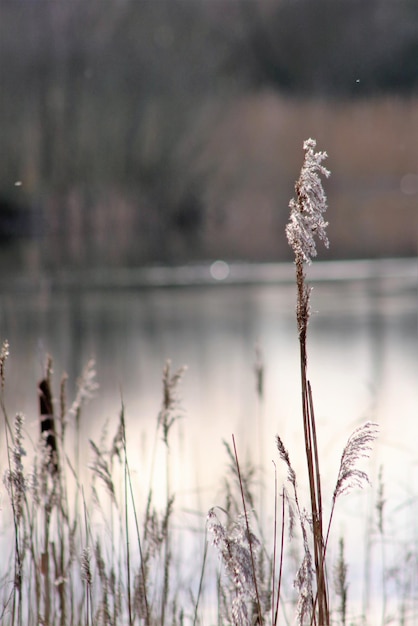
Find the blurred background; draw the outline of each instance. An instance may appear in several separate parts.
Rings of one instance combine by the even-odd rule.
[[[57,2],[40,0],[0,1],[0,337],[11,342],[5,389],[7,408],[26,412],[28,430],[38,433],[36,384],[43,372],[47,352],[53,355],[57,398],[61,371],[69,373],[69,394],[89,357],[95,357],[100,390],[82,422],[81,459],[88,466],[88,436],[96,438],[105,420],[117,421],[122,393],[139,484],[149,468],[151,444],[161,400],[161,373],[166,358],[172,358],[174,367],[189,365],[180,390],[186,417],[175,428],[173,483],[180,528],[191,523],[184,511],[198,508],[201,534],[207,508],[219,502],[226,461],[221,441],[236,433],[239,453],[264,467],[263,479],[271,488],[275,433],[280,432],[297,470],[304,471],[300,416],[294,270],[285,232],[289,204],[303,159],[302,141],[312,136],[329,155],[325,164],[333,174],[324,184],[329,203],[329,249],[318,246],[319,260],[307,272],[314,285],[308,347],[325,482],[331,490],[338,470],[339,455],[351,430],[367,418],[378,421],[382,432],[371,466],[372,478],[384,464],[388,503],[388,534],[393,529],[395,559],[416,544],[417,482],[418,335],[417,330],[418,138],[418,2],[414,0],[202,0],[198,1],[76,0]],[[361,556],[362,538],[373,526],[369,492],[348,501],[335,530],[354,540],[353,590],[362,583],[362,563],[375,567],[370,552]],[[264,401],[257,401],[254,344],[260,347],[264,368]]]
[[[331,208],[329,233],[332,246],[321,258],[392,257],[416,255],[417,245],[418,169],[418,6],[416,0],[339,0],[302,0],[159,2],[79,0],[61,3],[38,0],[2,1],[0,7],[0,138],[0,234],[2,267],[39,273],[60,268],[113,268],[158,263],[167,265],[209,259],[272,261],[291,259],[284,233],[293,186],[301,164],[303,139],[314,137],[320,150],[327,150],[332,177],[326,185]]]

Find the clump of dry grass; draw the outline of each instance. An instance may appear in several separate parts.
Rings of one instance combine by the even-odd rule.
[[[228,525],[221,522],[214,508],[208,512],[208,528],[213,537],[213,543],[218,550],[224,562],[227,574],[231,584],[231,588],[228,592],[229,599],[226,607],[228,611],[226,617],[236,624],[252,623],[254,619],[250,619],[252,603],[258,603],[257,594],[257,581],[255,567],[256,556],[260,548],[260,542],[254,534],[248,531],[248,517],[244,516],[238,518]],[[260,619],[256,612],[256,619]]]
[[[4,400],[5,372],[9,346],[5,341],[0,353],[0,393],[9,462],[3,478],[11,504],[14,536],[10,575],[1,581],[0,618],[3,626],[58,626],[101,625],[179,626],[188,621],[198,626],[208,544],[206,540],[196,599],[191,589],[188,613],[175,580],[181,566],[175,560],[174,524],[175,494],[170,481],[171,431],[183,413],[178,392],[185,368],[172,372],[170,361],[164,365],[162,380],[162,404],[156,420],[155,444],[151,462],[151,477],[144,511],[138,511],[127,453],[125,415],[123,402],[115,434],[109,441],[106,426],[99,441],[90,441],[91,453],[89,495],[79,476],[78,441],[83,410],[97,390],[94,361],[89,361],[78,382],[75,401],[67,403],[65,374],[61,379],[58,417],[54,405],[52,360],[48,359],[39,389],[40,434],[31,469],[25,469],[25,420],[20,413],[10,422]],[[275,436],[278,454],[287,471],[287,481],[280,491],[275,483],[273,556],[269,555],[255,492],[264,513],[262,490],[257,490],[255,467],[240,463],[234,436],[232,448],[225,443],[230,469],[225,481],[225,504],[209,510],[206,527],[219,554],[227,576],[217,578],[218,624],[249,625],[278,624],[281,608],[284,622],[289,624],[284,605],[285,524],[289,530],[290,541],[299,536],[301,552],[292,573],[295,591],[286,605],[292,605],[298,626],[330,626],[333,619],[327,563],[327,550],[336,502],[343,495],[370,482],[360,463],[370,454],[378,425],[369,421],[354,430],[343,449],[327,522],[324,517],[319,448],[311,384],[308,378],[307,334],[310,315],[311,290],[306,279],[306,267],[316,255],[316,236],[328,245],[325,220],[326,198],[320,176],[330,175],[322,163],[327,154],[315,151],[315,142],[310,139],[304,143],[305,159],[295,188],[297,197],[290,202],[290,220],[286,233],[295,254],[297,297],[296,315],[299,338],[303,437],[309,489],[309,503],[305,507],[299,493],[298,479],[288,451],[279,435]],[[340,540],[338,561],[333,571],[341,625],[347,624],[348,582],[344,539]],[[403,578],[396,572],[403,593],[400,610],[404,624],[408,612],[407,593],[416,578],[417,551],[410,549],[406,559],[409,569]],[[152,481],[156,471],[165,476],[165,504],[160,511],[155,507]],[[261,405],[264,397],[264,365],[257,349],[256,376],[257,396]],[[383,548],[385,500],[380,476],[377,525]],[[77,436],[72,461],[66,447],[66,430],[72,426]],[[155,468],[156,447],[162,444],[165,454],[162,466]],[[70,478],[75,501],[69,503]],[[388,617],[384,598],[382,620]],[[280,555],[276,549],[280,534]],[[281,517],[277,508],[281,497]]]
[[[126,448],[126,430],[123,404],[115,433],[108,445],[107,424],[98,442],[90,440],[91,461],[89,465],[90,475],[88,483],[79,477],[79,440],[83,410],[97,391],[95,364],[89,360],[77,383],[76,398],[71,402],[67,402],[66,375],[61,378],[59,397],[59,415],[54,408],[52,359],[48,358],[44,376],[39,384],[39,438],[30,460],[25,449],[25,421],[22,414],[17,414],[13,421],[8,419],[4,400],[5,374],[9,345],[5,341],[0,356],[1,399],[7,443],[8,463],[3,479],[10,501],[14,532],[14,542],[10,574],[1,580],[0,621],[3,626],[78,626],[82,624],[110,626],[141,624],[147,626],[180,623],[185,609],[177,604],[176,590],[170,588],[173,553],[171,523],[175,499],[169,483],[169,457],[171,429],[181,412],[178,400],[178,388],[185,369],[172,372],[168,361],[164,367],[162,407],[157,418],[156,444],[162,440],[166,452],[167,499],[164,511],[157,511],[154,505],[152,479],[149,489],[146,509],[138,516]],[[71,455],[67,448],[66,434],[71,427],[75,434],[75,449]],[[133,549],[131,537],[136,535],[137,549]]]
[[[316,247],[316,237],[329,246],[324,215],[327,208],[327,201],[320,175],[328,177],[330,173],[322,163],[328,155],[324,152],[315,152],[316,142],[309,138],[304,144],[305,157],[298,180],[295,185],[296,197],[290,201],[290,220],[285,232],[295,255],[297,295],[296,315],[299,340],[302,407],[302,421],[310,499],[309,512],[300,504],[296,476],[287,450],[279,435],[276,439],[279,456],[286,466],[288,481],[291,487],[292,499],[283,488],[281,557],[279,563],[279,579],[277,590],[273,582],[272,599],[272,624],[277,624],[281,589],[285,504],[288,506],[290,531],[294,529],[295,520],[299,521],[302,542],[303,556],[295,576],[295,585],[297,592],[296,616],[298,625],[330,626],[331,618],[326,562],[327,545],[335,506],[338,497],[356,487],[362,487],[368,480],[367,474],[356,465],[358,461],[369,454],[371,445],[377,434],[377,425],[369,422],[355,430],[349,439],[342,453],[339,471],[332,499],[330,520],[324,533],[324,521],[319,451],[312,390],[308,375],[307,333],[311,309],[310,305],[311,289],[307,282],[305,268],[317,254]],[[255,570],[251,579],[249,564],[237,563],[226,530],[218,520],[213,524],[214,511],[210,511],[209,518],[214,536],[214,543],[218,548],[231,579],[239,573],[244,577],[247,585],[252,582],[254,588],[247,595],[247,599],[254,593],[258,597]],[[244,483],[239,474],[239,463],[236,455],[236,465],[242,496],[242,503],[246,520],[246,499],[252,502]],[[342,600],[341,611],[345,616],[346,598],[342,566],[339,579]],[[232,616],[232,624],[250,624],[247,614],[241,611],[238,616]],[[240,595],[245,586],[239,577],[235,582],[235,590],[241,606],[242,602]],[[256,616],[257,623],[264,623],[264,614],[259,610]],[[276,516],[274,550],[276,556],[277,520]],[[277,559],[274,555],[273,562],[275,569]]]

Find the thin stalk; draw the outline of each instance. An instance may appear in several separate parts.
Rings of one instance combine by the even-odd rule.
[[[15,549],[14,570],[13,593],[12,616],[12,624],[15,623],[16,610],[18,613],[18,623],[21,624],[22,618],[21,602],[22,580],[22,565],[19,541],[19,528],[15,503],[13,479],[11,478],[10,482],[11,494],[11,500],[13,515]],[[7,450],[8,463],[10,475],[12,478],[12,472],[10,454],[9,436],[8,427],[13,438],[13,434],[7,421],[5,421],[6,444]],[[16,592],[19,598],[16,603]]]
[[[306,345],[307,327],[309,316],[309,289],[306,284],[302,258],[299,254],[296,258],[296,266],[298,297],[297,306],[297,316],[299,332],[301,380],[302,410],[305,447],[308,471],[313,530],[313,537],[314,557],[317,587],[317,594],[314,604],[311,623],[315,623],[316,603],[318,607],[318,618],[320,626],[327,626],[329,622],[329,615],[327,595],[325,580],[322,523],[322,502],[320,482],[319,457],[318,453],[315,422],[311,389],[307,376],[307,350]]]
[[[94,625],[93,616],[92,588],[91,574],[89,564],[88,565],[88,571],[85,572],[86,576],[86,626],[90,626],[90,623]],[[84,495],[84,491],[82,487],[82,497],[84,514],[84,518],[86,539],[86,550],[89,551],[89,531],[87,509]]]
[[[198,610],[200,599],[202,594],[203,584],[204,573],[206,564],[208,545],[207,536],[207,528],[205,528],[205,544],[200,578],[199,582],[198,593],[195,605],[194,617],[193,622],[193,626],[196,626],[198,618]]]
[[[285,492],[283,487],[282,494],[282,516],[281,539],[280,561],[279,568],[279,578],[277,591],[277,595],[276,606],[273,625],[276,626],[277,624],[279,605],[280,601],[282,577],[283,567],[284,543],[285,516]]]
[[[170,474],[169,467],[170,451],[168,442],[168,438],[166,441],[166,511],[165,520],[166,526],[165,530],[164,553],[163,587],[161,613],[161,626],[164,626],[165,622],[165,614],[168,600],[169,586],[169,569],[171,557],[169,538],[169,520],[171,513],[172,500],[170,494]]]
[[[317,595],[321,600],[322,605],[320,615],[320,619],[325,617],[328,624],[329,620],[328,598],[327,594],[325,570],[325,549],[323,537],[323,521],[322,504],[321,481],[319,467],[319,458],[316,432],[316,428],[311,386],[308,380],[307,385],[311,433],[314,455],[316,497],[317,513],[316,544],[318,555],[319,569],[317,573]]]
[[[274,609],[275,605],[275,600],[274,596],[275,592],[275,577],[276,567],[277,545],[277,469],[276,465],[273,460],[274,470],[274,476],[275,478],[274,483],[275,487],[274,504],[274,521],[273,544],[273,561],[272,584],[272,606],[271,608],[272,612],[272,616],[271,620],[273,626],[275,626],[276,622]],[[278,610],[276,607],[276,616]]]
[[[135,522],[138,546],[139,550],[142,579],[144,588],[143,587],[146,617],[145,616],[146,626],[150,626],[150,617],[149,608],[146,590],[146,577],[144,565],[144,561],[139,526],[133,491],[130,470],[127,457],[126,442],[126,436],[124,416],[124,407],[122,404],[121,418],[123,433],[123,443],[125,462],[125,483],[127,478],[127,480],[129,487]]]
[[[40,621],[40,601],[41,589],[39,568],[36,567],[37,559],[35,548],[34,537],[36,537],[37,533],[35,529],[35,513],[34,504],[30,509],[28,500],[25,494],[25,503],[26,515],[28,523],[28,531],[29,550],[32,561],[31,565],[33,570],[31,576],[34,578],[35,584],[36,612],[38,621]]]
[[[248,519],[248,517],[245,500],[243,486],[240,469],[234,435],[232,435],[234,450],[235,458],[239,480],[240,487],[242,500],[244,511],[248,539],[250,551],[251,563],[253,574],[258,613],[258,622],[255,623],[263,624],[263,620],[262,615],[260,599],[257,582],[257,577],[255,568],[255,564],[253,550]]]
[[[50,518],[50,513],[47,508],[49,506],[45,504],[45,521],[44,550],[42,556],[43,575],[44,583],[44,602],[45,620],[47,624],[49,624],[50,614],[50,592],[49,549],[49,540]]]
[[[129,622],[129,626],[132,626],[133,622],[132,617],[131,586],[131,578],[130,555],[129,532],[128,509],[128,470],[127,465],[126,450],[125,452],[124,475],[124,485],[125,515],[125,526],[126,548],[126,556],[127,578],[127,598],[128,608]]]
[[[381,622],[382,626],[384,626],[387,622],[387,616],[386,618],[387,610],[387,586],[386,582],[387,572],[386,561],[385,540],[384,535],[382,530],[380,530],[380,534],[381,562],[381,582],[382,592],[381,615]]]
[[[259,459],[258,461],[260,469],[263,467],[264,453],[264,365],[262,352],[258,342],[255,347],[255,364],[254,369],[256,381],[257,411],[258,437],[258,451]],[[264,502],[264,485],[263,480],[260,480],[259,493],[259,516],[261,520],[264,518],[264,511],[265,507]]]

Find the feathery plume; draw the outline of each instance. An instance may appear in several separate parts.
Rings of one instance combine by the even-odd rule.
[[[334,491],[333,498],[333,502],[341,495],[350,491],[356,487],[362,488],[366,484],[370,482],[367,473],[357,468],[355,463],[362,458],[368,458],[371,450],[371,444],[376,439],[378,432],[378,424],[368,421],[363,425],[354,430],[347,442],[342,454],[337,482]]]
[[[2,347],[0,353],[0,374],[1,388],[2,392],[4,390],[5,378],[5,363],[9,355],[9,344],[7,339],[3,341]]]
[[[344,538],[340,536],[339,545],[339,550],[338,559],[334,571],[336,594],[340,600],[339,612],[341,616],[341,626],[346,626],[347,607],[348,585],[347,576],[348,570],[348,566],[345,560],[344,551]]]
[[[314,237],[318,236],[327,248],[329,244],[326,232],[327,222],[322,218],[327,208],[327,201],[320,177],[320,173],[326,177],[331,174],[321,163],[327,156],[327,152],[314,152],[316,141],[308,138],[304,143],[305,157],[299,178],[295,185],[296,199],[292,199],[289,204],[290,210],[290,221],[286,228],[286,233],[289,244],[294,251],[296,258],[301,258],[310,265],[312,258],[317,255]]]
[[[207,521],[209,531],[213,537],[213,543],[218,550],[226,569],[227,574],[233,586],[232,615],[234,624],[239,625],[249,624],[248,611],[248,601],[256,601],[256,582],[254,578],[254,570],[251,555],[250,542],[253,550],[259,548],[260,544],[257,538],[252,533],[248,534],[245,516],[241,516],[232,526],[230,530],[225,527],[216,515],[214,508],[210,508]]]
[[[384,510],[386,502],[385,495],[384,483],[383,478],[383,466],[380,466],[378,476],[377,500],[375,505],[377,514],[377,524],[379,532],[383,537],[384,534]]]
[[[78,419],[83,403],[93,398],[99,386],[95,379],[96,379],[95,363],[94,359],[90,359],[85,366],[81,375],[77,382],[77,393],[69,412]]]
[[[312,589],[313,573],[312,557],[305,535],[304,537],[304,557],[297,573],[294,585],[298,591],[297,614],[297,622],[299,626],[303,626],[306,617],[310,618],[312,613],[313,605],[313,587]]]
[[[82,579],[86,582],[87,586],[90,587],[92,583],[92,576],[90,562],[91,564],[91,551],[89,547],[87,547],[82,550],[81,559],[81,575]]]
[[[13,445],[11,448],[11,462],[8,470],[5,472],[3,480],[12,502],[15,519],[18,526],[22,517],[23,511],[23,505],[25,492],[27,487],[24,472],[22,457],[27,454],[23,446],[23,430],[24,418],[23,414],[19,413],[15,416],[14,425],[14,430]]]
[[[103,453],[93,441],[89,439],[90,446],[94,454],[94,460],[89,466],[95,476],[99,478],[105,486],[110,496],[113,503],[117,506],[115,490],[109,465]]]
[[[283,443],[279,435],[276,435],[276,444],[279,452],[279,456],[286,465],[288,469],[288,475],[287,477],[289,481],[293,486],[296,490],[296,475],[294,470],[291,464],[288,452]]]
[[[184,373],[186,371],[186,367],[182,367],[173,374],[171,374],[171,364],[170,360],[167,360],[163,370],[163,401],[161,410],[159,414],[158,421],[159,425],[161,425],[163,432],[163,441],[168,446],[168,438],[170,429],[173,424],[180,415],[181,414],[179,397],[178,396],[178,388]],[[177,415],[176,411],[180,411]]]

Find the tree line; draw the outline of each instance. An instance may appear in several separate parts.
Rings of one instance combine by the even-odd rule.
[[[227,103],[243,93],[256,93],[268,88],[298,97],[352,98],[392,92],[404,94],[416,93],[418,85],[418,4],[413,0],[401,0],[391,3],[384,0],[280,0],[259,3],[254,0],[184,2],[173,0],[158,2],[113,2],[73,0],[66,3],[29,0],[0,2],[0,77],[1,81],[0,120],[2,147],[0,155],[0,195],[4,200],[0,217],[7,212],[17,196],[35,205],[52,193],[66,196],[74,187],[103,188],[108,186],[134,189],[140,204],[153,212],[147,219],[160,232],[182,231],[193,239],[202,225],[206,192],[212,172],[194,167]],[[23,177],[25,195],[13,183]],[[13,233],[13,221],[7,218],[7,230]]]

